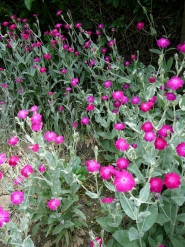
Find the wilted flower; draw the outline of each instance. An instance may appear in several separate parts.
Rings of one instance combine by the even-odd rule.
[[[14,180],[14,184],[17,185],[18,185],[22,182],[23,178],[24,177],[19,176],[15,179]]]
[[[99,247],[102,247],[102,239],[100,238],[96,238],[95,240],[98,244],[99,242]],[[90,241],[90,247],[94,247],[94,245],[93,241]]]

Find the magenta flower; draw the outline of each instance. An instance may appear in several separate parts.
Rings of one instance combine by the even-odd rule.
[[[137,96],[133,96],[131,100],[131,102],[134,106],[135,105],[139,104],[140,100],[140,97]]]
[[[149,78],[149,83],[151,83],[151,84],[156,82],[156,78],[152,77]]]
[[[125,61],[124,65],[127,67],[131,64],[130,63],[129,61]]]
[[[112,81],[108,80],[107,82],[106,80],[103,84],[105,88],[110,88],[112,85]]]
[[[11,156],[8,162],[10,166],[16,166],[20,159],[18,156]]]
[[[135,149],[139,146],[135,143],[134,142],[131,146]]]
[[[16,81],[17,82],[19,83],[23,81],[23,79],[21,78],[17,78]]]
[[[27,164],[27,165],[24,166],[21,170],[21,175],[27,178],[28,178],[28,177],[31,173],[32,175],[34,171],[32,166]]]
[[[129,143],[127,142],[128,141],[122,138],[120,138],[115,142],[115,146],[117,150],[121,151],[125,151],[129,149]]]
[[[38,113],[34,113],[31,118],[30,120],[32,124],[36,124],[41,122],[42,120],[42,115],[41,115]]]
[[[42,122],[38,123],[31,124],[31,130],[37,132],[41,130],[42,128],[42,124],[43,126]]]
[[[67,70],[66,69],[62,69],[60,70],[61,74],[64,74],[62,75],[66,74]]]
[[[116,123],[115,125],[114,123],[114,128],[117,130],[121,130],[125,129],[125,124],[123,123]]]
[[[86,111],[92,111],[96,108],[95,107],[93,104],[89,104],[88,106],[87,104]]]
[[[103,180],[109,180],[111,177],[115,172],[115,168],[112,166],[105,166],[101,168],[100,171],[100,176],[101,176]]]
[[[0,180],[3,178],[3,174],[0,170]]]
[[[52,57],[52,55],[48,54],[44,54],[43,57],[45,59],[50,60]]]
[[[86,168],[88,171],[89,172],[93,173],[94,172],[98,172],[100,168],[100,164],[95,160],[86,160]]]
[[[111,204],[114,200],[114,198],[102,198],[102,200],[101,200],[103,204],[106,203]]]
[[[157,40],[157,45],[162,48],[165,48],[170,45],[170,41],[167,39],[162,37],[161,39]]]
[[[152,102],[142,102],[141,106],[139,107],[141,111],[146,112],[148,111],[153,107],[154,103]]]
[[[29,111],[32,112],[37,112],[38,108],[35,104],[34,106],[31,107]]]
[[[131,60],[133,61],[137,60],[137,56],[134,54],[131,55]]]
[[[122,105],[121,101],[116,101],[113,103],[114,107],[118,108]]]
[[[112,97],[114,100],[121,101],[124,95],[125,94],[121,91],[119,90],[117,91],[116,91],[112,93]]]
[[[145,132],[149,132],[153,131],[154,128],[151,122],[147,121],[149,122],[146,122],[141,125],[141,129]]]
[[[161,193],[163,186],[163,182],[161,178],[151,178],[149,182],[150,184],[150,191],[153,192],[157,193]]]
[[[71,82],[71,86],[76,86],[77,85],[79,81],[78,78],[73,78]]]
[[[73,128],[77,128],[78,124],[77,122],[73,122],[72,125]]]
[[[27,110],[20,110],[17,115],[19,115],[17,116],[21,119],[23,119],[27,118],[28,112]]]
[[[57,136],[55,139],[55,143],[58,144],[60,144],[64,142],[64,137],[62,136]]]
[[[165,94],[164,92],[164,96],[165,96],[167,100],[172,101],[176,100],[176,95],[175,94],[170,92],[166,92]]]
[[[59,106],[58,109],[58,111],[63,111],[64,109],[64,107],[63,106]]]
[[[122,172],[117,172],[115,177],[114,180],[113,184],[115,185],[116,189],[118,192],[122,192],[124,193],[128,191],[131,191],[135,185],[136,183],[133,176],[131,176],[133,175],[127,172],[128,171],[124,171]]]
[[[46,166],[45,168],[44,164],[40,164],[39,168],[37,169],[42,173],[46,171]]]
[[[167,137],[169,133],[173,133],[173,129],[172,126],[167,125],[163,125],[161,128],[161,130],[160,128],[157,132],[160,137],[162,137],[166,138]]]
[[[155,144],[155,149],[160,150],[162,150],[166,148],[167,144],[166,140],[162,139],[164,138],[159,137],[158,136],[155,140],[154,146]]]
[[[87,102],[90,103],[94,103],[94,97],[91,95],[87,97]]]
[[[173,172],[172,173],[166,174],[164,178],[164,183],[168,189],[174,189],[179,187],[181,183],[181,178],[177,173]]]
[[[15,185],[19,185],[23,180],[23,177],[19,176],[15,179],[14,178],[14,183]]]
[[[11,192],[10,199],[12,203],[13,204],[18,205],[16,204],[21,204],[23,202],[24,198],[24,193],[21,191],[16,191],[12,193]]]
[[[10,213],[7,211],[3,210],[2,206],[1,208],[0,206],[0,228],[2,228],[4,223],[8,223],[10,220]]]
[[[14,146],[18,143],[19,139],[18,137],[12,136],[14,137],[10,137],[9,141],[8,139],[8,143],[10,146]]]
[[[183,142],[179,143],[176,147],[176,151],[179,156],[185,157],[185,142]]]
[[[49,142],[55,141],[55,140],[57,136],[55,132],[53,132],[47,131],[44,136],[44,139]]]
[[[181,78],[177,76],[173,76],[170,80],[168,80],[166,84],[167,86],[168,87],[173,90],[177,90],[182,87],[183,87],[184,83],[184,82]]]
[[[40,148],[39,144],[31,144],[31,146],[30,144],[28,148],[32,150],[34,152],[38,152],[39,148]]]
[[[6,160],[6,155],[4,153],[0,153],[0,165],[2,165]]]
[[[109,97],[110,96],[104,95],[100,98],[104,101],[107,100]]]
[[[40,70],[40,73],[45,73],[46,72],[46,68],[45,67],[41,67],[43,68],[40,68],[39,72]]]
[[[136,28],[139,30],[142,30],[144,27],[144,23],[143,22],[139,22],[136,24]]]
[[[129,167],[130,161],[128,159],[124,158],[119,158],[116,160],[116,164],[117,166],[120,170],[125,169],[127,169],[128,165]]]
[[[61,203],[59,199],[54,198],[52,199],[48,202],[48,206],[50,210],[56,210],[58,206],[59,208],[60,204]]]
[[[88,125],[90,121],[88,117],[84,117],[81,119],[81,123],[84,125]]]
[[[151,142],[156,139],[156,136],[154,132],[152,131],[148,132],[146,132],[144,136],[144,138],[147,142]]]
[[[110,47],[114,46],[115,45],[115,41],[113,40],[109,40],[111,41],[108,41],[107,45]]]
[[[80,28],[82,25],[82,23],[76,23],[75,26],[75,28]]]
[[[102,247],[102,239],[100,238],[96,238],[95,241],[97,243],[99,243],[99,247]],[[95,246],[93,242],[94,241],[90,241],[90,247],[94,247]]]

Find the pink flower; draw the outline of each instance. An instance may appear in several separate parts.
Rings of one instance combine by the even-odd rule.
[[[40,68],[39,72],[40,70],[40,73],[45,73],[46,72],[46,68],[45,67],[41,67],[43,68]]]
[[[103,84],[105,88],[110,88],[112,85],[112,81],[108,80],[107,82],[106,80]]]
[[[4,223],[8,223],[10,220],[10,213],[7,211],[3,210],[2,206],[1,208],[0,206],[0,228],[2,228]]]
[[[18,156],[11,156],[8,162],[10,166],[16,166],[20,159]]]
[[[129,149],[129,143],[127,142],[128,141],[122,138],[120,138],[115,142],[115,146],[117,150],[121,151],[125,151]]]
[[[86,111],[93,111],[95,108],[96,107],[92,104],[90,104],[86,107]]]
[[[105,53],[107,52],[107,48],[103,47],[105,48],[102,48],[101,52],[104,53]]]
[[[151,142],[156,139],[156,136],[154,132],[152,131],[148,132],[146,132],[144,136],[144,139],[149,142]]]
[[[52,55],[48,54],[44,54],[43,57],[45,59],[50,60],[52,57]]]
[[[166,92],[165,94],[164,92],[164,96],[165,96],[167,100],[172,101],[176,100],[176,95],[175,94],[170,92]]]
[[[173,129],[172,126],[166,125],[164,125],[160,128],[162,129],[157,130],[159,131],[157,132],[160,137],[165,137],[166,138],[167,137],[169,133],[173,133]]]
[[[152,77],[149,78],[149,83],[155,83],[156,82],[156,78]]]
[[[147,121],[149,122],[146,122],[141,125],[141,129],[145,132],[149,132],[153,131],[154,128],[151,122]]]
[[[55,14],[58,16],[62,14],[62,10],[60,10]]]
[[[17,82],[19,83],[23,81],[23,79],[21,78],[17,78],[16,81]]]
[[[121,101],[116,101],[113,103],[114,107],[118,108],[122,105]]]
[[[6,160],[6,155],[4,153],[0,153],[0,165],[2,165]]]
[[[64,142],[64,137],[62,136],[57,136],[55,139],[55,143],[58,144],[60,144]]]
[[[58,206],[59,208],[60,204],[61,203],[59,199],[54,198],[52,199],[48,202],[48,206],[50,210],[56,210]]]
[[[96,237],[95,242],[99,243],[99,247],[102,247],[102,239],[101,238],[97,238]],[[90,247],[94,247],[95,246],[93,242],[94,241],[90,241]]]
[[[55,140],[57,136],[55,132],[53,132],[47,131],[44,136],[44,139],[49,142],[55,141]]]
[[[8,88],[8,85],[6,84],[0,84],[0,86],[4,88]]]
[[[144,23],[143,22],[139,22],[136,24],[136,28],[139,30],[143,29],[144,27]]]
[[[134,54],[131,55],[131,60],[133,61],[137,60],[137,56]]]
[[[183,142],[179,143],[176,147],[176,151],[179,156],[185,157],[185,142]]]
[[[112,166],[105,166],[101,168],[100,171],[100,176],[101,176],[103,180],[109,180],[111,177],[115,172],[115,168]]]
[[[136,183],[133,176],[131,176],[133,175],[127,172],[128,171],[124,171],[122,172],[117,172],[115,177],[114,180],[113,184],[115,185],[116,189],[118,192],[122,192],[124,193],[128,191],[131,191],[135,185]]]
[[[107,100],[109,97],[110,96],[104,95],[100,98],[104,101]]]
[[[14,136],[12,137],[8,140],[8,144],[12,146],[14,146],[18,143],[19,139],[20,138]]]
[[[181,178],[177,173],[173,172],[172,173],[166,174],[164,178],[164,183],[168,189],[174,189],[179,187],[181,183]]]
[[[155,149],[160,150],[162,150],[166,148],[167,144],[167,143],[163,138],[159,137],[155,139],[155,144],[154,142],[155,148]]]
[[[15,179],[14,178],[14,183],[15,185],[19,185],[23,180],[23,177],[19,176]]]
[[[161,39],[157,40],[157,45],[162,48],[165,48],[170,45],[170,41],[167,39],[162,37]]]
[[[177,76],[173,76],[170,80],[168,80],[166,84],[167,86],[168,87],[173,90],[176,90],[182,87],[183,87],[184,83],[184,82],[181,78]]]
[[[36,59],[35,57],[33,61],[35,62],[39,62],[40,60],[39,56],[38,58],[37,56]]]
[[[34,106],[31,107],[29,111],[32,112],[37,112],[38,108],[35,104]]]
[[[42,129],[42,124],[43,126],[42,122],[38,123],[33,123],[31,126],[32,131],[38,132],[39,131]]]
[[[113,40],[109,40],[111,41],[108,41],[107,45],[110,47],[114,46],[115,45],[115,41]]]
[[[82,23],[76,23],[75,26],[75,28],[80,28],[82,25]]]
[[[142,102],[141,106],[139,107],[141,111],[146,112],[148,111],[153,107],[154,103],[152,102]]]
[[[134,106],[135,105],[139,104],[140,100],[140,97],[137,96],[133,96],[131,100],[131,102]]]
[[[129,167],[130,161],[128,159],[124,158],[119,158],[116,160],[116,164],[117,166],[120,170],[125,169],[127,169],[128,165]]]
[[[163,186],[163,182],[161,178],[151,178],[149,182],[150,184],[150,191],[153,192],[157,193],[161,193]]]
[[[12,193],[11,192],[10,199],[12,203],[13,204],[18,205],[16,204],[21,204],[23,202],[24,198],[24,193],[21,191],[16,191]]]
[[[28,177],[31,173],[32,175],[34,171],[32,166],[27,164],[27,165],[24,166],[21,170],[21,175],[27,178],[28,178]]]
[[[131,146],[135,149],[139,146],[135,143],[134,142]]]
[[[84,125],[88,125],[90,121],[88,117],[84,117],[81,119],[81,123]]]
[[[130,63],[129,61],[125,61],[124,65],[127,67],[131,64]]]
[[[114,198],[102,198],[102,202],[103,204],[106,203],[111,204],[114,200]]]
[[[38,144],[31,144],[28,148],[32,150],[34,152],[38,152],[38,151],[40,147]]]
[[[73,122],[72,125],[73,128],[77,128],[78,124],[77,122]]]
[[[121,101],[124,95],[125,94],[121,91],[119,90],[117,91],[116,91],[112,93],[112,97],[114,100]]]
[[[46,166],[45,168],[44,164],[40,164],[39,168],[37,169],[42,173],[46,171]]]
[[[63,106],[59,106],[58,109],[58,111],[63,111],[64,109],[64,107]]]
[[[40,113],[36,113],[34,114],[33,114],[30,120],[32,124],[40,123],[42,120],[42,115],[38,114]]]
[[[61,71],[60,69],[61,74],[66,74],[67,70],[66,69],[62,69]]]
[[[114,123],[114,128],[117,130],[121,130],[125,129],[125,124],[123,123],[116,123],[115,125]]]
[[[0,170],[0,180],[3,178],[3,174]]]
[[[87,97],[87,101],[90,103],[93,103],[94,101],[94,97],[91,95]]]
[[[95,160],[86,160],[86,168],[88,171],[89,172],[93,173],[94,172],[98,172],[100,168],[100,164]]]
[[[71,86],[76,86],[77,85],[79,81],[78,78],[73,78],[71,82]]]
[[[21,119],[23,119],[27,118],[28,112],[27,110],[20,110],[17,115],[19,115],[17,116]]]

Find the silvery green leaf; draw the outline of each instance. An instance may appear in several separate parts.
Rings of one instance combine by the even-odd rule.
[[[99,197],[98,194],[88,191],[85,192],[89,197],[94,198],[98,198]]]

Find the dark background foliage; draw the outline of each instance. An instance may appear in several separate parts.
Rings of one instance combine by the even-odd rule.
[[[55,23],[61,22],[60,16],[56,16],[56,12],[62,9],[65,17],[67,11],[70,10],[72,14],[74,22],[82,22],[84,29],[89,30],[96,31],[99,23],[103,23],[106,29],[111,33],[111,28],[114,27],[115,29],[114,37],[116,38],[118,47],[121,55],[127,59],[138,50],[140,51],[140,57],[141,61],[147,64],[155,61],[155,56],[151,56],[148,51],[151,48],[156,48],[156,38],[159,38],[165,35],[170,39],[172,47],[176,47],[176,45],[185,40],[183,36],[184,31],[182,27],[184,6],[184,0],[141,0],[139,5],[138,0],[57,0],[9,0],[0,2],[0,22],[9,20],[9,16],[15,13],[18,17],[27,18],[31,21],[33,20],[33,14],[38,13],[42,31],[46,31],[49,28],[53,28]],[[134,27],[138,21],[143,21],[145,24],[145,30],[149,32],[139,31]],[[153,17],[153,27],[157,32],[156,34],[150,35],[152,31],[147,16],[150,18],[151,14]],[[94,38],[97,38],[96,34]]]

